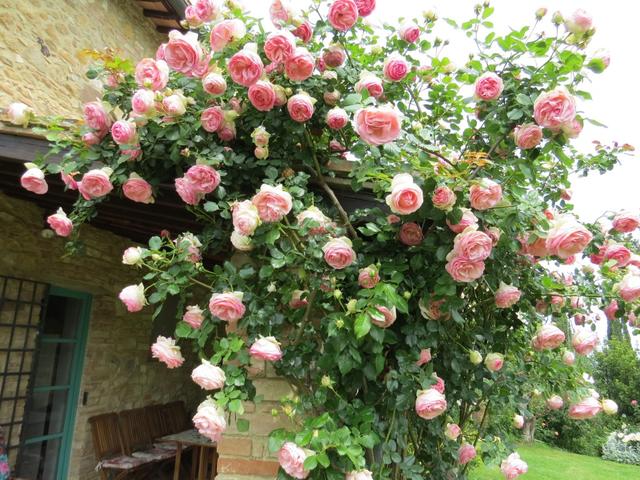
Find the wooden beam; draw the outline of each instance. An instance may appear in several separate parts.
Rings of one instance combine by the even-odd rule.
[[[158,11],[146,9],[143,9],[143,16],[154,19],[164,19],[180,21],[179,17],[175,13]]]

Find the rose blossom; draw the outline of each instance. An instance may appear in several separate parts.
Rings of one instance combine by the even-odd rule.
[[[614,218],[612,223],[613,229],[621,233],[628,233],[632,232],[637,229],[640,224],[640,216],[633,214],[629,212],[619,212]]]
[[[264,46],[264,53],[271,62],[282,63],[292,55],[296,47],[296,42],[292,33],[287,30],[280,30],[269,34],[266,39]]]
[[[226,293],[214,293],[209,300],[209,309],[212,315],[226,322],[233,322],[239,320],[244,315],[246,308],[242,302],[243,296],[243,292],[228,292]]]
[[[221,6],[219,0],[197,0],[194,4],[194,8],[197,15],[200,20],[204,22],[209,22],[216,19],[220,15],[221,11]]]
[[[493,243],[490,237],[485,233],[477,230],[477,226],[470,226],[456,236],[454,240],[453,254],[473,262],[485,260],[491,253]]]
[[[640,298],[640,271],[629,269],[621,281],[616,287],[622,299],[626,302],[632,302],[639,298]]]
[[[311,39],[313,35],[313,25],[307,20],[303,20],[292,32],[293,35],[301,39],[303,43],[308,43]]]
[[[132,96],[131,101],[132,109],[135,114],[143,116],[152,113],[155,107],[155,95],[153,91],[146,89],[140,89]]]
[[[182,320],[194,329],[199,329],[204,319],[203,311],[200,307],[196,305],[187,306],[185,313],[183,315]]]
[[[473,445],[469,444],[470,443],[465,443],[459,448],[458,453],[458,462],[460,465],[464,465],[468,463],[476,457],[476,451]]]
[[[190,167],[185,174],[185,178],[190,182],[194,191],[200,194],[207,194],[212,192],[217,188],[220,183],[220,174],[211,166],[201,164],[197,164]]]
[[[438,416],[445,412],[447,408],[447,402],[445,396],[433,388],[426,390],[418,391],[415,406],[415,410],[418,416],[424,419],[429,420]]]
[[[575,118],[569,122],[562,125],[561,128],[562,132],[569,138],[577,138],[581,132],[583,128],[583,124],[581,120]]]
[[[345,480],[373,480],[373,475],[371,471],[367,470],[357,470],[359,471],[354,471],[348,472],[345,476]]]
[[[274,107],[276,98],[273,86],[269,81],[259,80],[248,89],[248,97],[251,103],[257,110],[265,112],[266,111],[270,111]]]
[[[587,355],[593,351],[598,343],[598,337],[596,333],[587,328],[583,328],[578,330],[574,334],[572,344],[576,352],[581,355]]]
[[[409,64],[404,58],[397,54],[393,54],[385,59],[383,66],[383,72],[385,77],[388,81],[395,82],[399,82],[405,78],[409,71]]]
[[[430,347],[426,349],[421,349],[420,353],[419,354],[419,358],[416,362],[415,365],[419,367],[420,367],[430,362],[432,358],[431,351]]]
[[[343,31],[349,30],[350,28],[354,26],[358,18],[358,8],[356,4],[353,0],[334,0],[329,9],[328,16],[328,21],[336,30]]]
[[[478,221],[477,217],[473,213],[472,211],[466,208],[462,208],[463,215],[459,223],[455,224],[451,224],[448,219],[446,222],[450,229],[455,233],[460,233],[470,226],[476,225]]]
[[[593,24],[593,20],[591,16],[585,10],[581,9],[577,9],[569,18],[565,20],[565,26],[569,32],[575,34],[580,35],[585,33],[591,29]]]
[[[550,350],[557,348],[564,342],[565,338],[564,332],[556,326],[552,324],[548,324],[543,326],[542,326],[536,335],[533,340],[533,347],[537,350],[541,350],[545,349]]]
[[[102,132],[108,130],[111,125],[111,121],[101,102],[95,101],[84,104],[83,109],[83,114],[85,122],[92,129]]]
[[[419,186],[415,184],[411,175],[404,173],[402,174],[396,174],[393,178],[391,184],[391,193],[386,198],[386,204],[390,207],[391,211],[397,214],[406,215],[410,214],[416,211],[422,206],[423,200],[423,193]]]
[[[569,408],[568,413],[569,418],[576,420],[580,420],[592,418],[596,416],[602,410],[602,406],[598,400],[592,396],[589,396],[576,404],[572,404]]]
[[[618,411],[618,406],[616,402],[610,399],[606,399],[601,402],[602,410],[605,414],[610,415],[615,415]]]
[[[214,442],[220,441],[222,433],[225,431],[227,426],[224,413],[220,407],[211,399],[207,399],[198,406],[197,411],[192,420],[195,427],[199,433]]]
[[[421,314],[425,319],[434,320],[439,320],[441,319],[446,320],[450,317],[448,313],[444,314],[440,311],[440,307],[445,303],[445,299],[433,300],[433,294],[429,300],[427,305],[424,304],[423,299],[419,299],[419,309]]]
[[[200,120],[201,120],[202,128],[208,132],[214,132],[218,131],[221,127],[224,121],[224,114],[220,106],[214,106],[206,109],[202,112]]]
[[[196,32],[190,32],[183,34],[177,30],[172,30],[169,34],[169,40],[165,45],[163,50],[164,60],[171,69],[189,75],[198,64],[203,54]]]
[[[619,307],[617,301],[615,299],[611,301],[610,302],[603,310],[607,319],[611,321],[615,320],[617,311],[618,311]]]
[[[563,400],[560,396],[556,395],[552,395],[546,402],[548,407],[553,410],[558,410],[562,408],[564,404]]]
[[[139,247],[128,247],[123,253],[122,259],[122,263],[126,265],[138,265],[141,263],[143,250]]]
[[[105,171],[105,169],[93,169],[84,174],[82,180],[78,184],[78,189],[85,200],[89,200],[101,197],[106,195],[113,190],[113,186],[109,178],[110,171]]]
[[[500,185],[492,180],[484,178],[480,182],[479,184],[475,184],[470,187],[469,196],[471,207],[477,210],[484,210],[492,208],[500,202],[502,198],[502,189]]]
[[[192,371],[191,377],[194,382],[202,388],[206,390],[214,390],[223,389],[226,379],[225,373],[221,368],[210,363],[209,361],[202,359],[201,364]]]
[[[434,191],[432,197],[432,202],[435,208],[448,212],[451,211],[457,200],[455,193],[447,186],[438,186]]]
[[[265,222],[270,223],[277,222],[281,220],[292,210],[292,200],[291,196],[288,192],[284,191],[282,185],[278,185],[274,187],[270,185],[263,184],[257,194],[253,197],[251,201],[257,208],[260,219]]]
[[[335,269],[343,269],[351,265],[356,259],[356,254],[352,247],[352,241],[346,237],[340,237],[338,238],[334,238],[328,241],[322,248],[325,260],[328,265]]]
[[[235,18],[233,19],[225,19],[218,23],[212,28],[210,36],[210,43],[212,52],[221,52],[228,44],[243,38],[246,34],[246,25],[240,20]]]
[[[547,234],[545,246],[551,255],[555,255],[561,258],[566,258],[572,255],[582,252],[592,239],[592,234],[573,217],[569,215],[566,215],[556,218]]]
[[[447,423],[445,428],[445,432],[444,433],[447,438],[453,441],[455,441],[462,432],[461,431],[460,427],[456,424]]]
[[[184,360],[183,356],[182,356],[180,347],[176,345],[175,339],[168,337],[158,336],[156,342],[151,347],[152,357],[166,364],[167,367],[171,369],[179,367],[183,364]]]
[[[126,307],[129,312],[136,312],[141,311],[146,302],[146,299],[144,293],[144,286],[141,282],[140,284],[127,286],[119,293],[119,299],[124,303]]]
[[[402,243],[408,246],[414,246],[419,245],[422,241],[424,237],[423,236],[422,228],[418,224],[413,222],[409,222],[402,225],[399,232],[399,238]]]
[[[377,267],[373,265],[369,265],[368,267],[364,268],[359,271],[358,281],[359,285],[363,288],[370,289],[376,286],[380,280],[380,278]]]
[[[235,231],[240,234],[246,236],[252,236],[256,229],[260,224],[261,222],[257,207],[249,200],[245,200],[243,201],[234,203],[231,209],[232,213],[232,219]]]
[[[294,290],[292,293],[291,299],[289,300],[288,305],[291,308],[297,309],[298,308],[303,308],[308,305],[308,301],[307,297],[309,292],[306,290]]]
[[[409,43],[415,43],[418,39],[420,35],[420,29],[416,24],[412,23],[408,23],[401,26],[398,33],[401,39]]]
[[[327,67],[334,68],[338,68],[345,62],[346,58],[346,53],[342,46],[338,45],[331,45],[324,50],[322,54],[322,59]]]
[[[63,209],[59,208],[56,213],[51,215],[47,217],[47,222],[51,228],[59,236],[64,237],[68,237],[71,233],[73,229],[73,223],[67,216]]]
[[[603,261],[613,260],[617,263],[611,267],[613,268],[618,267],[625,267],[629,262],[631,258],[632,253],[628,248],[623,245],[619,244],[610,244],[605,247]]]
[[[370,15],[375,8],[376,4],[376,0],[355,0],[356,6],[357,4],[358,12],[359,16],[364,17]]]
[[[229,142],[235,139],[236,135],[236,130],[235,123],[226,121],[222,123],[219,129],[216,133],[220,140],[225,142]]]
[[[498,289],[495,294],[495,303],[498,308],[509,308],[519,301],[521,296],[521,292],[516,286],[508,285],[501,281]]]
[[[251,237],[243,235],[234,230],[230,236],[230,241],[235,248],[240,251],[247,252],[253,250],[253,245]]]
[[[317,101],[306,93],[302,92],[290,97],[287,102],[287,109],[290,116],[295,122],[304,123],[312,118],[314,111],[314,103]]]
[[[448,262],[445,266],[446,271],[450,274],[453,279],[458,282],[462,282],[466,283],[471,282],[483,276],[485,265],[483,261],[472,261],[466,258],[453,255],[448,255]]]
[[[136,124],[125,120],[119,120],[114,123],[111,128],[111,134],[114,141],[116,143],[119,145],[130,145],[136,143]]]
[[[24,125],[28,124],[29,120],[33,115],[33,111],[30,107],[23,103],[18,102],[14,102],[9,105],[7,110],[7,114],[11,123],[15,125]]]
[[[378,313],[370,316],[371,320],[371,323],[381,328],[388,328],[395,322],[397,315],[395,305],[390,309],[384,306],[378,305],[375,307]]]
[[[479,365],[483,360],[481,353],[476,350],[473,350],[469,352],[469,361],[474,365]]]
[[[281,350],[279,342],[273,337],[261,337],[263,338],[256,339],[250,348],[249,352],[252,357],[262,360],[271,361],[278,361],[282,358],[283,354]]]
[[[563,363],[568,366],[574,365],[575,361],[575,356],[573,352],[569,351],[565,351],[563,355]]]
[[[225,78],[220,74],[215,72],[211,72],[204,76],[202,80],[203,89],[208,93],[215,96],[219,96],[225,93],[227,88],[227,84]]]
[[[502,354],[493,352],[495,353],[489,353],[485,358],[485,365],[487,369],[493,372],[499,371],[503,367],[504,363],[504,357]]]
[[[148,204],[154,202],[152,187],[147,181],[132,173],[127,181],[125,181],[122,186],[122,190],[125,197],[135,202]]]
[[[90,146],[98,144],[101,142],[101,137],[97,134],[94,132],[87,132],[82,135],[82,140],[85,145]]]
[[[48,185],[46,181],[44,172],[33,164],[26,164],[27,169],[21,177],[20,182],[22,187],[31,192],[42,195],[48,192]]]
[[[514,137],[517,146],[522,149],[532,149],[539,145],[543,137],[543,131],[539,126],[531,123],[520,125],[514,129]]]
[[[173,117],[184,115],[186,111],[186,98],[181,94],[175,94],[164,97],[162,101],[162,106],[164,111],[168,116]]]
[[[308,233],[311,235],[316,235],[328,232],[327,228],[334,224],[321,210],[314,206],[310,206],[305,210],[301,212],[296,216],[298,225],[301,226],[307,221],[312,222],[317,225],[310,229]]]
[[[355,85],[354,87],[357,93],[361,93],[362,91],[366,89],[371,97],[377,98],[381,96],[384,92],[382,80],[373,74],[369,72],[364,71],[361,72],[359,81]]]
[[[175,179],[175,187],[176,191],[180,197],[186,204],[191,205],[197,205],[203,197],[202,193],[196,190],[195,186],[193,184],[188,178],[184,177],[180,177]]]
[[[527,473],[528,469],[528,465],[522,460],[520,458],[518,454],[514,452],[511,454],[504,460],[501,463],[500,469],[506,480],[513,480],[519,476],[519,475]]]
[[[144,58],[136,65],[135,74],[135,79],[137,83],[141,88],[156,91],[164,89],[168,83],[169,75],[169,68],[167,64],[164,60],[155,60],[151,58]]]
[[[329,127],[333,130],[339,130],[346,126],[349,122],[349,118],[345,110],[339,107],[335,107],[327,112],[326,118],[326,122]]]
[[[502,79],[499,76],[492,72],[486,72],[477,79],[474,87],[475,97],[480,100],[487,101],[492,101],[497,99],[501,94],[504,87]]]
[[[303,465],[308,455],[306,451],[295,444],[291,442],[285,442],[278,453],[278,460],[281,467],[289,476],[298,479],[305,479],[309,475],[309,471],[304,469]]]
[[[234,82],[245,87],[249,87],[259,80],[263,72],[263,65],[262,61],[255,51],[251,51],[246,44],[244,49],[234,54],[230,59],[227,65],[228,72]]]
[[[298,47],[291,56],[289,56],[285,62],[285,74],[288,79],[295,82],[301,82],[311,77],[315,64],[315,62],[312,55],[304,48]]]
[[[551,91],[541,93],[534,102],[534,118],[537,124],[543,127],[555,130],[559,129],[564,125],[573,121],[576,114],[575,98],[563,87],[558,87]]]

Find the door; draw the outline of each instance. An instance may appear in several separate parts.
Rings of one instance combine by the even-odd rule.
[[[90,295],[50,286],[35,352],[33,369],[29,379],[29,385],[16,465],[16,475],[29,480],[54,480],[67,478],[67,474],[78,400],[91,300]]]

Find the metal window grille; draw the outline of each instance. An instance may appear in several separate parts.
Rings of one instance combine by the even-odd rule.
[[[36,340],[41,326],[47,299],[48,284],[6,276],[0,276],[0,426],[5,433],[10,461],[14,462],[19,444],[23,418],[29,393],[27,391],[31,374],[34,370]]]

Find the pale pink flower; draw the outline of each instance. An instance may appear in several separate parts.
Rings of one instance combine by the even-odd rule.
[[[431,387],[430,389],[426,390],[418,391],[415,406],[415,410],[418,416],[424,419],[430,420],[440,415],[446,411],[447,407],[447,402],[445,396],[441,393]]]
[[[141,282],[140,284],[127,286],[119,293],[119,298],[123,303],[126,307],[129,312],[136,312],[141,311],[145,304],[146,304],[146,300],[144,292],[144,286]]]
[[[475,97],[480,100],[487,101],[492,101],[497,99],[501,94],[504,87],[502,79],[499,76],[492,72],[486,72],[477,79],[474,87]]]
[[[328,16],[328,21],[336,30],[343,31],[348,30],[356,24],[359,15],[358,8],[354,0],[334,0],[329,9]]]
[[[192,186],[197,193],[206,194],[213,192],[217,188],[220,183],[220,175],[213,167],[202,164],[198,164],[190,167],[185,174],[185,178],[187,178],[192,185]]]
[[[295,82],[301,82],[311,77],[315,64],[314,58],[305,48],[299,47],[287,58],[284,64],[285,66],[285,74],[288,79]]]
[[[332,68],[338,68],[345,62],[346,58],[346,53],[342,46],[338,45],[331,45],[324,50],[322,54],[322,59],[327,67]]]
[[[84,104],[83,109],[83,114],[85,122],[89,127],[100,132],[107,131],[111,125],[111,121],[101,102],[95,101]]]
[[[478,183],[471,185],[469,192],[469,196],[471,207],[477,210],[486,210],[494,207],[502,200],[502,189],[500,185],[492,180],[484,178]]]
[[[136,123],[124,120],[118,120],[112,125],[111,130],[111,134],[114,141],[116,143],[119,145],[131,145],[137,143],[136,127]]]
[[[191,377],[194,382],[202,388],[206,390],[217,390],[223,388],[226,380],[226,376],[224,372],[221,368],[210,363],[210,362],[202,358],[201,364],[192,371]]]
[[[93,169],[84,174],[81,181],[78,184],[78,189],[85,200],[89,200],[101,197],[106,195],[113,190],[113,186],[109,178],[110,174],[110,170],[100,169]]]
[[[358,281],[359,285],[363,288],[370,289],[375,287],[379,283],[380,279],[379,273],[377,268],[373,265],[369,265],[368,267],[364,268],[359,271]]]
[[[203,88],[206,92],[212,95],[217,96],[224,94],[227,88],[227,84],[225,79],[220,73],[212,72],[206,75],[202,78],[202,82]]]
[[[212,52],[221,52],[229,44],[243,38],[246,34],[246,26],[241,20],[234,18],[232,19],[225,19],[218,23],[212,28],[210,36],[210,43]]]
[[[405,23],[399,29],[398,33],[401,39],[409,43],[415,43],[419,39],[420,33],[420,28],[414,23]]]
[[[447,423],[445,428],[445,432],[444,433],[447,438],[453,441],[455,441],[462,432],[459,426],[456,424]]]
[[[352,247],[351,241],[345,237],[330,239],[322,248],[325,260],[328,265],[335,269],[343,269],[351,265],[356,259],[356,254]]]
[[[307,20],[303,20],[292,32],[292,34],[303,41],[303,43],[308,43],[311,39],[313,35],[313,25]]]
[[[298,225],[302,226],[307,221],[318,224],[309,230],[309,235],[316,235],[328,232],[327,228],[333,225],[333,223],[330,218],[325,215],[321,210],[314,206],[310,206],[305,210],[301,212],[296,216]]]
[[[155,60],[151,58],[144,58],[136,64],[135,75],[135,79],[137,83],[141,88],[156,91],[164,89],[168,83],[169,75],[169,68],[167,64],[164,60]]]
[[[213,442],[217,442],[221,440],[222,433],[226,430],[227,426],[224,413],[220,407],[211,399],[207,399],[198,406],[197,411],[192,420],[195,427],[200,434],[208,438]]]
[[[565,20],[565,26],[569,32],[579,35],[583,34],[587,32],[592,28],[593,24],[593,20],[591,16],[585,10],[581,9],[577,9],[569,18]]]
[[[226,322],[234,322],[240,319],[245,314],[246,308],[242,302],[243,296],[243,292],[228,292],[226,293],[214,293],[209,300],[209,309],[212,315]]]
[[[59,236],[64,237],[68,237],[71,233],[73,229],[73,223],[67,216],[63,209],[59,208],[56,213],[51,215],[47,217],[47,222],[51,228]]]
[[[172,30],[169,34],[169,40],[165,45],[163,51],[163,59],[171,69],[178,71],[184,74],[190,74],[198,65],[203,56],[203,52],[195,32],[182,33],[177,30]]]
[[[460,221],[456,224],[451,224],[448,219],[446,222],[450,229],[455,233],[460,233],[470,226],[477,225],[478,219],[471,210],[466,208],[462,208],[463,215]]]
[[[305,461],[308,455],[307,451],[299,447],[295,443],[289,442],[285,442],[278,453],[278,461],[283,470],[290,476],[296,479],[306,479],[310,472],[303,467]]]
[[[265,42],[264,49],[265,54],[271,62],[282,63],[292,55],[296,47],[296,42],[292,33],[287,30],[281,30],[279,31],[273,32],[268,35]]]
[[[416,366],[420,367],[430,362],[432,358],[431,351],[430,347],[426,349],[421,349],[420,353],[419,354],[419,358],[416,362]]]
[[[200,118],[201,122],[202,128],[208,132],[216,132],[220,129],[224,122],[224,113],[220,106],[214,106],[208,108],[203,111]]]
[[[629,212],[619,212],[614,218],[612,223],[613,229],[621,233],[628,233],[632,232],[640,226],[640,216]]]
[[[558,130],[564,125],[573,121],[576,114],[576,106],[574,97],[563,87],[558,87],[551,91],[541,93],[534,102],[534,118],[537,124],[543,127]]]
[[[314,103],[317,101],[306,93],[302,92],[290,97],[287,102],[287,109],[290,116],[294,121],[301,123],[307,122],[313,116],[314,110]]]
[[[339,107],[335,107],[328,111],[326,117],[326,122],[329,127],[333,130],[339,130],[345,127],[349,123],[349,118],[345,110]]]
[[[200,328],[204,319],[203,311],[200,307],[196,305],[187,306],[185,313],[183,315],[182,320],[190,326],[195,329]]]
[[[48,192],[48,185],[46,181],[44,172],[39,168],[32,164],[27,164],[28,169],[22,174],[20,181],[22,187],[31,192],[42,195]]]
[[[390,207],[391,211],[397,214],[406,215],[410,214],[416,211],[422,206],[423,200],[423,193],[420,187],[415,184],[411,175],[404,173],[393,176],[391,184],[391,193],[386,198],[386,204]]]
[[[402,224],[399,233],[399,238],[402,243],[408,246],[414,246],[418,245],[422,242],[424,237],[422,229],[419,224],[412,222]]]
[[[598,337],[596,333],[589,329],[585,328],[581,328],[575,332],[573,337],[572,344],[575,350],[578,354],[586,356],[594,350],[598,343]]]
[[[486,233],[477,230],[477,226],[470,226],[456,236],[454,240],[453,255],[465,258],[473,262],[485,260],[491,254],[493,243],[491,239]]]
[[[448,272],[455,281],[466,283],[471,282],[483,276],[485,265],[483,261],[472,261],[464,257],[459,257],[454,255],[449,258],[448,262],[445,266],[446,271]]]
[[[260,218],[263,222],[271,223],[280,221],[292,210],[292,198],[290,194],[283,189],[282,185],[274,186],[263,184],[258,192],[251,200],[256,207]]]
[[[578,420],[589,419],[594,417],[602,411],[602,407],[600,403],[597,399],[592,396],[589,396],[577,403],[569,406],[568,415],[570,419]]]
[[[128,179],[122,184],[122,190],[125,197],[135,202],[148,204],[150,203],[154,203],[153,191],[151,186],[147,181],[132,173]]]
[[[15,125],[19,125],[26,126],[33,115],[33,111],[30,107],[23,103],[18,102],[14,102],[9,105],[7,110],[7,114],[10,122]]]
[[[509,308],[519,301],[522,293],[516,286],[508,285],[501,281],[498,289],[495,294],[495,303],[498,308]]]
[[[357,4],[358,12],[359,16],[364,17],[370,15],[375,8],[376,4],[376,0],[355,0],[356,6]]]
[[[445,186],[438,186],[434,191],[432,197],[432,202],[435,208],[445,211],[451,211],[457,200],[455,193],[449,187]]]
[[[383,85],[382,80],[373,74],[365,71],[361,73],[359,81],[355,85],[354,87],[357,93],[361,93],[362,91],[366,89],[371,97],[378,98],[384,93]]]
[[[383,71],[385,78],[389,81],[394,82],[398,82],[404,79],[409,72],[410,67],[408,62],[404,58],[397,54],[393,54],[385,59],[383,66]]]
[[[250,355],[255,358],[268,361],[279,361],[283,355],[279,342],[273,337],[262,337],[254,341],[249,351]]]
[[[594,236],[573,217],[569,215],[565,215],[557,218],[553,221],[550,229],[547,233],[547,237],[545,243],[546,248],[551,255],[555,255],[561,258],[566,258],[572,255],[582,252]]]
[[[621,281],[616,287],[622,300],[626,302],[633,302],[640,297],[640,271],[629,269]]]
[[[458,462],[460,465],[464,465],[468,463],[476,457],[476,450],[473,445],[468,443],[464,443],[458,450]]]
[[[181,353],[180,347],[176,345],[175,339],[168,337],[158,336],[156,342],[151,347],[152,357],[166,364],[167,367],[171,369],[179,367],[183,364],[184,358]]]
[[[563,398],[558,395],[554,395],[550,397],[549,397],[546,402],[548,407],[553,410],[558,410],[562,408],[564,404]]]
[[[387,328],[391,326],[395,321],[397,317],[396,307],[394,306],[390,309],[386,307],[381,305],[376,306],[377,313],[371,315],[371,323],[381,328]]]
[[[519,455],[516,453],[511,453],[506,459],[502,461],[500,469],[506,480],[513,480],[522,474],[527,473],[528,469],[527,463],[520,459]]]
[[[553,324],[546,324],[540,328],[533,340],[533,347],[537,350],[542,350],[546,349],[551,350],[560,346],[565,341],[565,335],[563,331]]]
[[[264,66],[258,54],[246,47],[232,56],[227,64],[227,68],[231,78],[236,83],[245,87],[249,87],[258,81],[262,75]]]
[[[493,352],[488,354],[485,358],[485,365],[487,369],[493,372],[499,371],[503,367],[504,363],[504,357],[502,354]]]
[[[532,149],[539,145],[543,137],[543,131],[539,126],[531,123],[520,125],[514,129],[514,137],[517,146],[522,149]]]

